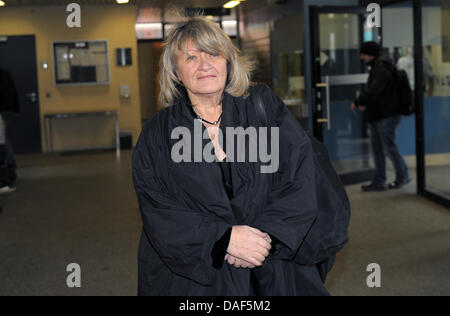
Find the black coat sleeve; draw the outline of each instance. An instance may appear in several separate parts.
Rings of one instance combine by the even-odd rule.
[[[280,143],[279,151],[280,155],[280,164],[278,172],[273,175],[273,186],[262,214],[254,223],[255,227],[270,234],[276,242],[272,244],[277,248],[272,252],[274,256],[281,259],[293,259],[301,246],[302,242],[313,224],[317,216],[317,206],[312,147],[309,137],[296,119],[279,98],[275,96],[267,86],[262,93],[263,101],[271,116],[276,118],[276,123],[279,127]]]
[[[213,265],[216,269],[220,269],[223,265],[225,256],[226,256],[228,247],[230,240],[232,231],[232,227],[230,227],[225,233],[215,244],[211,253],[211,254],[213,261]]]
[[[18,93],[15,85],[14,84],[13,79],[11,75],[8,71],[0,69],[0,112],[19,112],[20,110]]]
[[[385,90],[388,84],[392,81],[391,79],[393,75],[391,71],[384,67],[380,66],[376,66],[373,70],[370,76],[369,81],[366,88],[364,89],[359,98],[354,101],[355,105],[359,106],[363,106],[370,107],[377,103],[377,101],[380,96]]]
[[[138,198],[141,215],[145,232],[154,248],[164,263],[175,273],[195,281],[205,286],[210,285],[217,270],[213,266],[212,250],[217,241],[221,239],[231,226],[213,214],[206,213],[193,209],[189,209],[180,204],[174,196],[166,189],[166,185],[162,184],[155,170],[163,167],[163,163],[157,166],[155,154],[159,144],[152,144],[151,139],[157,139],[157,137],[148,137],[153,132],[145,127],[133,153],[133,177],[135,188]]]

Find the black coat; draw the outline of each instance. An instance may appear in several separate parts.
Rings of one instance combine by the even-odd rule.
[[[380,57],[372,62],[367,85],[358,99],[354,101],[356,106],[367,106],[367,118],[369,122],[375,122],[385,118],[401,115],[399,102],[399,98],[396,87],[395,76],[396,68],[387,57]]]
[[[19,105],[19,100],[18,96],[17,91],[12,78],[9,72],[3,69],[0,69],[0,112],[20,112]]]
[[[223,185],[221,169],[217,163],[172,162],[171,148],[178,140],[170,140],[172,128],[184,126],[193,132],[194,114],[185,97],[179,98],[175,105],[164,109],[152,117],[144,127],[133,154],[133,175],[143,223],[138,259],[139,269],[139,282],[138,295],[233,295],[244,296],[252,294],[251,277],[261,295],[328,295],[322,283],[333,262],[333,256],[319,265],[301,265],[293,260],[317,216],[317,206],[311,141],[295,118],[280,99],[266,86],[260,85],[252,88],[251,93],[259,93],[280,130],[280,166],[278,172],[271,174],[260,174],[260,162],[230,163],[234,196],[230,200]],[[220,268],[214,267],[211,253],[215,244],[232,225],[247,225],[268,233],[277,241],[274,251],[268,256],[262,267],[252,269],[238,269],[225,262]],[[258,119],[253,107],[248,105],[251,99],[237,98],[225,93],[223,100],[223,113],[221,129],[230,126],[257,126]],[[203,141],[203,146],[211,143],[209,139]]]

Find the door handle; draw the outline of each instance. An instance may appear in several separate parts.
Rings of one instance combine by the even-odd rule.
[[[318,124],[319,123],[327,123],[327,128],[329,132],[331,129],[331,122],[330,103],[330,80],[329,76],[324,76],[325,82],[323,83],[318,83],[317,82],[316,87],[321,88],[325,88],[326,95],[325,100],[326,98],[327,118],[321,118],[317,119]]]

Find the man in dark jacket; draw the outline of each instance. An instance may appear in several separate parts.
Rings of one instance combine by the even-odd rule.
[[[367,87],[352,105],[352,110],[358,109],[363,112],[367,112],[367,117],[369,124],[372,147],[376,169],[376,174],[371,184],[362,186],[362,191],[382,191],[386,189],[386,167],[385,158],[386,153],[393,163],[396,173],[396,180],[388,185],[389,190],[399,188],[411,181],[406,163],[401,155],[395,142],[396,130],[401,121],[402,116],[399,107],[399,98],[396,88],[396,69],[388,57],[381,57],[381,48],[376,42],[365,42],[361,48],[361,58],[367,65],[371,67]]]

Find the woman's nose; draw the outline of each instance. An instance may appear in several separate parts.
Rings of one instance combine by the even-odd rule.
[[[209,69],[211,66],[209,62],[208,57],[204,53],[200,55],[200,63],[199,68],[202,70],[209,70]]]

